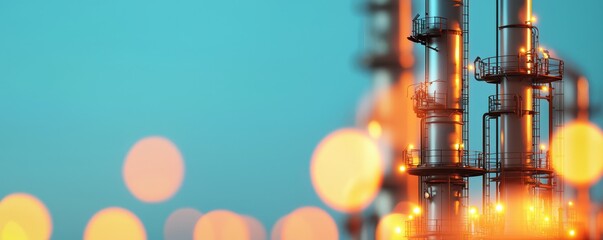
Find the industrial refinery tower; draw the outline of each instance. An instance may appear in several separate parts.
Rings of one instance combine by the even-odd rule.
[[[540,104],[540,100],[549,100],[549,107],[552,103],[552,92],[555,88],[552,83],[561,80],[563,73],[563,61],[551,58],[546,50],[539,47],[538,30],[534,25],[535,20],[532,16],[532,0],[500,0],[500,6],[497,10],[498,35],[497,56],[482,59],[478,57],[475,62],[475,79],[498,85],[499,93],[489,97],[489,112],[485,115],[484,120],[499,118],[500,125],[499,150],[500,154],[490,154],[489,147],[484,147],[484,155],[486,159],[489,179],[497,186],[497,211],[505,210],[499,231],[505,236],[514,237],[531,236],[534,232],[526,213],[537,211],[549,216],[558,215],[552,211],[553,193],[558,184],[551,166],[549,154],[543,153],[544,145],[540,150]],[[489,201],[489,189],[484,188],[485,200]],[[489,137],[485,137],[483,146],[489,146]],[[484,204],[486,215],[491,215],[487,212],[490,204]],[[549,112],[549,120],[553,119],[555,113]],[[484,136],[489,136],[489,131],[484,127]],[[549,125],[549,136],[554,126]],[[560,212],[558,219],[560,224],[562,219]],[[485,182],[485,186],[489,186],[489,182]],[[490,126],[486,122],[484,126]]]
[[[420,149],[406,149],[406,163],[410,174],[420,176],[420,204],[424,212],[411,228],[411,237],[435,239],[459,239],[467,232],[468,178],[472,176],[481,176],[485,172],[481,155],[465,150],[468,145],[468,73],[467,68],[468,36],[468,0],[426,0],[424,16],[417,15],[413,20],[412,34],[407,39],[425,45],[425,81],[414,86],[414,109],[421,122]]]

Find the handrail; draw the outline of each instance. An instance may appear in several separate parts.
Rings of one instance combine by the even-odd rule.
[[[418,18],[413,20],[413,24],[412,33],[413,36],[419,36],[427,34],[428,32],[445,30],[447,27],[447,19],[442,17],[424,17],[422,18]]]
[[[562,60],[548,57],[541,57],[530,52],[517,55],[504,55],[496,57],[480,58],[478,57],[475,61],[475,78],[479,80],[483,80],[489,77],[496,76],[514,74],[522,74],[555,78],[561,79],[564,71],[564,63]]]
[[[462,167],[483,168],[484,164],[482,152],[463,150],[457,150],[443,149],[429,150],[411,149],[405,151],[404,157],[407,167],[411,168],[426,165],[433,166],[450,167],[448,166]],[[449,160],[454,158],[459,159],[459,162],[455,163],[449,162]],[[431,161],[425,161],[428,159]],[[438,161],[433,161],[434,160],[440,160]]]
[[[436,108],[447,107],[447,93],[437,92],[435,91],[430,93],[428,89],[431,84],[436,84],[440,82],[428,82],[426,83],[421,83],[416,86],[414,90],[414,94],[411,97],[414,103],[415,112],[417,110]]]
[[[489,112],[519,112],[521,109],[522,97],[516,94],[499,94],[497,95],[493,95],[489,96],[488,101]]]

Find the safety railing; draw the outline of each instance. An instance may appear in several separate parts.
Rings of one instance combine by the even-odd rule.
[[[414,110],[416,111],[433,109],[442,108],[446,108],[447,98],[447,94],[444,92],[439,92],[435,91],[431,92],[429,90],[429,86],[433,84],[443,84],[439,82],[429,82],[427,83],[423,83],[416,85],[414,92],[411,98],[414,104]]]
[[[496,170],[501,170],[501,168],[512,168],[516,169],[529,171],[530,170],[552,170],[551,158],[548,151],[538,151],[537,153],[529,152],[514,152],[498,153],[499,164],[495,161],[496,157],[496,153],[491,153],[486,156],[488,160],[486,164],[487,169]],[[515,164],[511,164],[508,162],[518,162]]]
[[[404,158],[408,168],[427,166],[432,167],[460,167],[483,168],[484,164],[482,152],[463,150],[425,150],[413,149],[411,150],[406,150]]]
[[[422,18],[417,18],[413,20],[412,36],[418,38],[423,36],[441,32],[447,28],[447,19],[442,17],[426,17]]]
[[[493,95],[489,96],[489,112],[521,112],[522,100],[520,96],[513,94],[500,94],[498,95]]]
[[[530,75],[537,77],[543,77],[555,79],[562,79],[564,68],[564,63],[562,60],[548,57],[542,58],[536,54],[526,53],[525,54],[513,55],[506,55],[495,57],[490,57],[482,59],[478,57],[475,61],[475,78],[479,80],[486,80],[492,77],[499,77],[505,75],[521,74]]]

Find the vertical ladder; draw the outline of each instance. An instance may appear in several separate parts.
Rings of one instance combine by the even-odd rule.
[[[540,97],[542,93],[540,89],[541,84],[537,84],[532,97],[533,116],[532,123],[533,127],[532,129],[533,133],[532,138],[533,144],[532,142],[533,147],[532,152],[532,162],[537,163],[539,155],[540,149],[540,127],[541,129],[540,120]]]
[[[559,151],[555,151],[562,156],[556,156],[563,160],[563,156],[564,152],[563,152],[561,147],[564,143],[565,140],[561,130],[562,126],[563,128],[565,114],[564,109],[565,104],[564,101],[564,81],[557,81],[552,83],[552,98],[551,103],[553,106],[553,112],[548,114],[553,114],[553,134],[558,134],[557,138],[561,140],[554,144],[554,146],[549,146],[549,152],[551,153],[550,149],[554,148],[558,148]],[[558,208],[562,208],[565,206],[564,193],[564,182],[563,177],[558,174],[554,174],[554,176],[552,179],[555,191],[558,195]],[[556,169],[556,173],[564,170],[562,169]],[[563,219],[557,219],[562,223]],[[562,233],[560,230],[559,235],[560,237]],[[558,165],[563,166],[563,163]],[[549,136],[550,138],[553,136]]]
[[[485,117],[485,128],[484,133],[485,143],[485,147],[483,155],[484,155],[483,160],[486,171],[484,185],[484,196],[483,203],[484,207],[483,211],[486,216],[489,216],[489,209],[491,197],[490,199],[491,192],[490,187],[490,172],[491,168],[490,161],[490,127],[491,129],[490,122],[490,117]]]
[[[462,80],[462,102],[463,120],[462,137],[463,143],[466,149],[470,148],[469,141],[469,77],[469,59],[469,0],[463,0],[463,21],[462,25],[463,47],[463,65],[462,69],[463,73]],[[465,154],[465,161],[466,163],[470,154]]]

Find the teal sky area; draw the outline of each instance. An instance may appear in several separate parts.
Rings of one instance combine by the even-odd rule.
[[[2,0],[0,8],[0,197],[16,192],[25,192],[35,195],[45,203],[53,218],[53,239],[80,239],[90,217],[103,208],[114,206],[126,207],[141,218],[150,239],[162,239],[163,225],[170,213],[181,207],[193,207],[204,213],[217,209],[226,209],[257,217],[269,231],[278,219],[296,208],[311,205],[326,209],[340,224],[344,217],[322,203],[312,188],[309,172],[309,162],[314,148],[322,138],[336,129],[353,126],[359,101],[372,87],[370,72],[360,67],[360,59],[367,51],[367,17],[361,10],[362,1],[324,0],[289,1],[269,0],[252,1],[162,0],[79,0],[31,1]],[[601,65],[603,30],[599,16],[603,1],[534,0],[534,12],[538,19],[541,43],[581,71],[591,80],[592,103],[602,104],[603,100],[599,92],[603,89]],[[121,175],[123,161],[130,147],[138,140],[153,135],[165,136],[176,144],[184,157],[186,168],[185,180],[178,193],[166,202],[155,204],[142,203],[128,192]],[[494,1],[472,0],[471,5],[471,58],[495,55]],[[487,96],[493,94],[494,87],[471,79],[471,122],[481,127],[481,114],[486,111]],[[471,148],[480,148],[481,133],[473,130]],[[603,123],[603,113],[594,118],[599,124]],[[417,45],[416,54],[421,57],[424,50]]]

